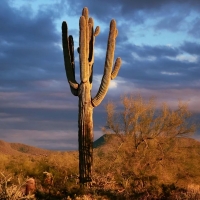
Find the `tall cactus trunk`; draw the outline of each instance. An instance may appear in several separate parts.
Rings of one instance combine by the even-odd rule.
[[[95,37],[100,33],[100,28],[97,26],[95,30],[93,28],[94,23],[92,18],[89,18],[89,13],[87,8],[84,8],[81,15],[79,22],[79,46],[78,50],[80,63],[80,84],[76,82],[75,75],[74,43],[72,35],[68,36],[68,30],[67,23],[63,21],[62,28],[62,34],[63,50],[65,66],[66,74],[70,87],[72,94],[79,97],[79,113],[78,124],[79,132],[78,130],[79,144],[79,178],[81,186],[88,185],[92,180],[93,149],[93,108],[99,105],[104,98],[108,90],[110,80],[113,80],[117,75],[121,65],[121,59],[117,58],[113,68],[112,69],[113,64],[115,47],[115,42],[118,32],[115,20],[111,20],[107,46],[106,56],[104,68],[104,72],[101,83],[100,87],[96,95],[92,99],[91,92],[93,76],[94,53],[94,49]]]
[[[91,182],[92,173],[93,153],[93,106],[91,105],[90,84],[86,82],[87,83],[84,83],[80,84],[79,97],[79,114],[78,125],[79,151],[79,171],[80,175],[79,176],[80,184],[83,185],[84,183]]]

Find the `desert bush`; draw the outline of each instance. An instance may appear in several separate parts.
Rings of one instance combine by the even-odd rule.
[[[0,153],[0,161],[1,159],[0,166],[0,171],[6,170],[5,169],[6,162],[7,164],[9,160],[8,156],[5,155]]]
[[[102,131],[107,135],[106,144],[98,149],[96,153],[95,172],[102,175],[112,172],[115,182],[116,190],[123,191],[120,195],[124,195],[124,198],[134,198],[139,199],[152,198],[164,196],[170,196],[173,192],[185,187],[184,181],[191,181],[199,180],[200,176],[199,172],[195,171],[196,178],[191,169],[196,163],[189,154],[193,152],[182,151],[185,148],[191,148],[185,141],[185,137],[187,137],[195,132],[196,128],[195,124],[191,120],[191,114],[186,103],[179,102],[176,109],[172,109],[164,102],[159,110],[156,106],[155,98],[152,98],[148,101],[144,101],[140,95],[136,96],[131,95],[129,96],[123,96],[121,109],[117,109],[114,103],[110,102],[106,105],[107,117],[106,125]],[[188,159],[183,161],[183,157]],[[171,187],[174,183],[176,187]]]
[[[179,101],[177,109],[170,109],[167,103],[163,103],[160,109],[158,107],[156,110],[156,103],[154,98],[150,98],[148,101],[144,101],[140,95],[135,96],[131,95],[129,96],[123,96],[121,100],[122,104],[122,110],[116,111],[116,107],[113,102],[109,102],[106,106],[107,117],[106,126],[102,129],[106,133],[111,133],[128,135],[132,135],[134,140],[133,146],[136,150],[141,144],[145,143],[146,146],[148,141],[160,137],[171,138],[179,136],[187,136],[194,133],[196,129],[195,128],[196,126],[189,121],[188,121],[191,117],[191,112],[189,111],[187,103]]]
[[[27,182],[28,184],[30,179],[26,179],[21,177],[17,177],[17,181],[16,183],[16,179],[13,174],[9,174],[0,172],[0,199],[5,200],[17,200],[26,199],[33,200],[35,199],[35,195],[29,191],[28,193],[26,192],[27,186],[31,186],[29,185],[31,184],[27,185]],[[31,189],[33,189],[32,187]]]

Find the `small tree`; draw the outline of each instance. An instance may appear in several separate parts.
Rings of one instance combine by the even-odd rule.
[[[148,192],[155,190],[156,192],[160,191],[157,187],[166,182],[173,183],[178,180],[177,175],[178,168],[181,167],[178,155],[182,152],[181,142],[186,140],[183,140],[179,137],[187,136],[195,132],[195,124],[191,122],[191,114],[186,103],[179,102],[176,109],[172,109],[164,102],[159,110],[156,106],[155,98],[151,98],[147,101],[144,101],[140,95],[130,95],[121,97],[121,105],[117,108],[116,104],[110,102],[106,105],[107,119],[105,127],[103,127],[103,131],[107,134],[106,144],[99,149],[98,153],[103,164],[99,163],[103,166],[98,166],[97,170],[100,168],[105,174],[111,172],[114,174],[116,180],[121,183],[126,192],[131,192],[143,194],[148,194]]]
[[[117,134],[121,136],[132,136],[134,143],[134,148],[138,149],[139,145],[143,143],[147,145],[147,141],[149,140],[161,138],[171,138],[183,136],[186,136],[195,132],[196,128],[194,124],[190,122],[191,113],[188,109],[187,103],[179,102],[178,104],[178,108],[174,110],[169,107],[167,103],[163,103],[161,109],[156,110],[155,98],[150,98],[146,103],[140,95],[136,96],[131,95],[129,96],[123,96],[121,100],[123,108],[122,111],[116,111],[116,107],[113,102],[109,102],[106,106],[107,118],[106,126],[102,129],[106,133],[113,133]]]
[[[167,160],[167,152],[179,141],[175,138],[180,137],[187,136],[195,132],[196,128],[195,124],[191,122],[191,113],[188,109],[187,103],[179,102],[177,109],[172,109],[164,102],[159,110],[156,107],[156,103],[154,98],[150,98],[148,101],[144,101],[140,95],[136,96],[132,95],[121,97],[122,108],[117,110],[116,106],[113,102],[109,102],[106,106],[107,118],[106,126],[103,129],[104,133],[111,135],[107,139],[107,144],[106,148],[108,160],[112,160],[111,168],[121,166],[120,162],[124,162],[122,169],[127,172],[131,169],[134,174],[145,174],[145,171],[151,169],[149,174],[156,169],[157,161],[166,158]],[[130,168],[133,164],[135,163],[134,167]],[[112,163],[115,162],[115,165]]]

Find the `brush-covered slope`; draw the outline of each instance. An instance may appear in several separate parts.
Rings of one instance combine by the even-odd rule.
[[[48,154],[52,153],[52,151],[39,148],[31,146],[25,144],[17,143],[9,143],[2,140],[0,140],[0,154],[13,155],[19,155],[24,154],[22,155],[26,154],[29,155],[29,154],[34,155],[41,155]]]

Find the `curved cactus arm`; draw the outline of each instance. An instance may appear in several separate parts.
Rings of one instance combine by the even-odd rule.
[[[99,35],[100,31],[100,27],[98,25],[95,30],[94,35],[95,37]]]
[[[115,64],[111,74],[111,80],[115,79],[118,73],[121,66],[121,59],[122,58],[118,57],[115,62]]]
[[[68,37],[68,32],[67,23],[64,21],[62,24],[62,38],[63,50],[65,66],[66,74],[68,81],[69,82],[71,91],[73,95],[77,96],[78,94],[78,86],[79,86],[76,80],[75,79],[75,70],[74,53],[74,46],[73,37],[71,36]]]
[[[115,44],[116,32],[117,34],[116,24],[115,20],[112,20],[110,23],[110,29],[108,41],[107,47],[106,60],[105,59],[104,73],[101,82],[101,84],[96,96],[92,99],[92,103],[94,107],[98,106],[104,98],[108,90],[108,88],[111,78],[111,74],[113,63],[114,58]]]

